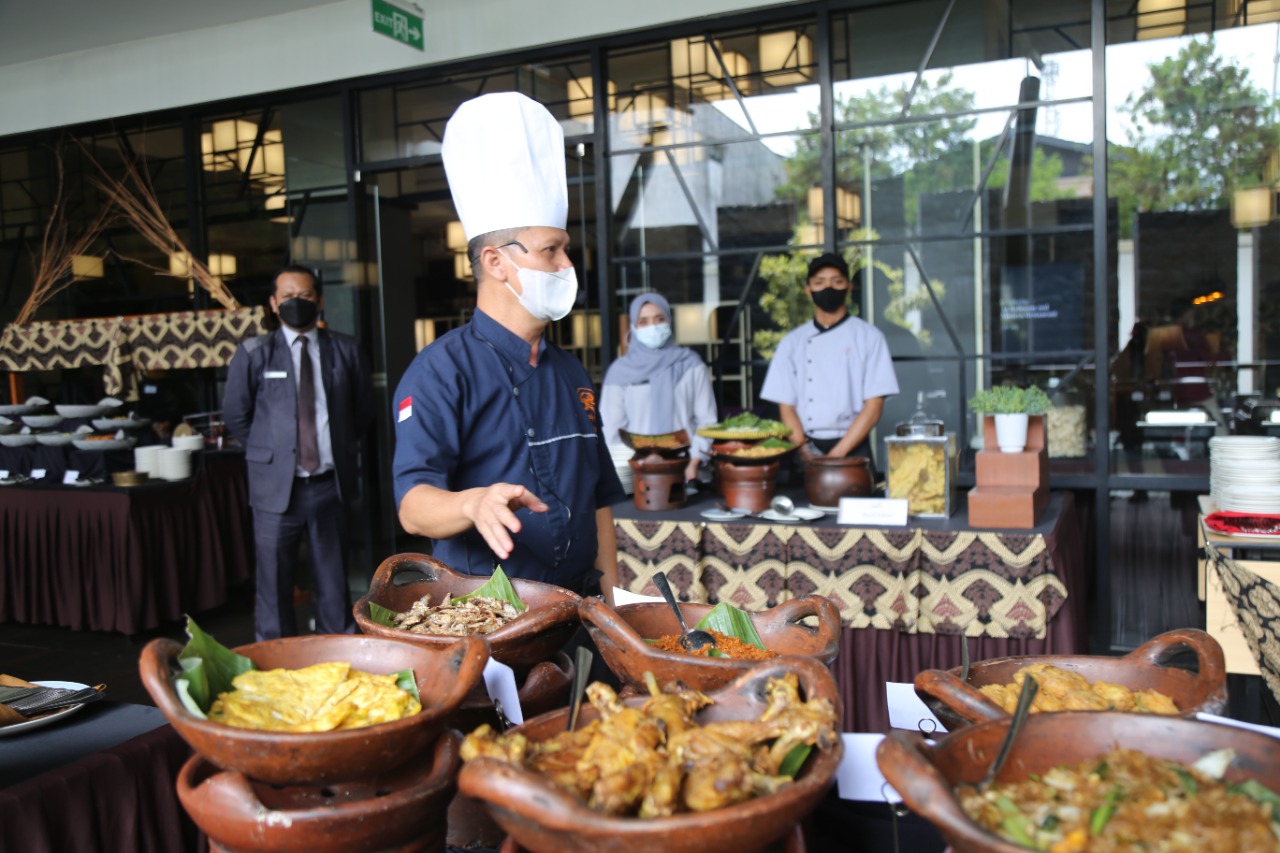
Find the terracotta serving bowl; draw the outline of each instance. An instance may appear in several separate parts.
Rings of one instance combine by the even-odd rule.
[[[798,824],[782,838],[762,850],[762,853],[805,853],[806,848],[803,830]],[[518,844],[510,838],[505,838],[496,853],[529,853],[528,849]],[[741,853],[754,853],[754,851],[741,851]]]
[[[1012,683],[1015,671],[1032,664],[1045,663],[1078,673],[1091,683],[1101,680],[1137,690],[1154,689],[1172,698],[1183,716],[1193,717],[1197,712],[1221,714],[1227,702],[1225,659],[1220,645],[1206,632],[1194,629],[1179,629],[1159,635],[1123,657],[1093,656],[1029,656],[998,658],[972,664],[967,684],[960,680],[960,668],[922,671],[915,678],[916,691],[947,729],[953,731],[971,723],[1008,718],[1009,714],[979,691],[983,685]],[[1171,655],[1185,649],[1193,650],[1199,662],[1198,673],[1162,665]]]
[[[626,685],[645,693],[644,673],[651,670],[662,684],[675,679],[692,688],[704,691],[718,689],[757,665],[760,661],[702,657],[660,650],[645,642],[681,632],[675,615],[665,603],[641,603],[612,608],[598,598],[586,598],[579,606],[582,621],[612,672]],[[824,664],[831,663],[838,651],[841,623],[838,608],[824,596],[810,595],[788,601],[769,610],[748,613],[766,648],[781,654],[813,657]],[[680,603],[687,624],[692,628],[713,608],[708,604]],[[817,625],[811,627],[802,620],[816,616]]]
[[[457,572],[435,558],[426,555],[406,553],[390,556],[378,567],[367,593],[354,604],[354,615],[362,633],[404,641],[428,648],[445,648],[457,638],[447,636],[419,634],[375,623],[371,618],[369,603],[373,602],[397,612],[408,610],[421,596],[430,594],[433,603],[440,604],[446,592],[455,597],[472,592],[488,581],[488,576],[472,576]],[[528,610],[517,619],[484,636],[493,658],[513,668],[519,680],[537,663],[551,660],[568,641],[579,624],[577,609],[580,596],[566,589],[550,584],[511,578],[514,589]],[[397,576],[410,572],[421,573],[426,578],[397,583]]]
[[[806,497],[815,506],[837,506],[841,497],[866,497],[871,495],[873,488],[868,459],[860,457],[822,457],[811,458],[806,464],[804,481]]]
[[[594,811],[576,797],[555,787],[541,775],[484,757],[465,764],[459,776],[459,792],[486,802],[493,817],[514,842],[534,853],[596,853],[611,850],[633,853],[737,853],[757,850],[783,837],[816,807],[831,785],[843,751],[842,743],[832,749],[814,751],[794,783],[771,795],[713,811],[652,819],[610,817]],[[714,704],[697,713],[699,722],[757,719],[766,707],[765,688],[768,679],[793,672],[798,675],[803,699],[828,697],[840,714],[838,688],[824,665],[810,658],[782,658],[761,663],[711,695]],[[515,729],[534,741],[542,741],[566,730],[568,708],[540,716]],[[578,725],[584,725],[597,717],[595,709],[584,703]],[[634,707],[643,704],[648,694],[623,700]]]
[[[1190,764],[1213,750],[1233,748],[1237,755],[1225,777],[1229,783],[1252,778],[1276,791],[1280,785],[1280,748],[1275,739],[1261,733],[1179,717],[1113,712],[1062,712],[1029,716],[996,780],[1003,782],[1025,780],[1031,773],[1042,774],[1055,766],[1091,760],[1115,747],[1130,748],[1161,758]],[[1010,720],[1006,719],[977,724],[949,735],[932,746],[918,734],[895,729],[877,749],[877,762],[882,773],[911,809],[935,825],[956,853],[1026,853],[1026,848],[1003,840],[979,827],[962,809],[952,790],[958,783],[979,783],[998,753]]]
[[[184,645],[169,639],[155,639],[144,648],[140,661],[140,677],[156,705],[193,750],[221,769],[236,771],[257,780],[278,785],[314,784],[360,780],[387,772],[424,755],[447,725],[449,718],[481,677],[489,653],[482,637],[456,638],[449,647],[429,648],[399,641],[356,635],[317,635],[276,639],[239,647],[232,650],[251,659],[259,669],[296,669],[324,662],[349,662],[358,669],[380,675],[412,668],[423,707],[418,714],[383,724],[354,729],[312,733],[291,733],[243,729],[197,718],[180,702],[173,681],[182,672],[177,658]]]
[[[442,851],[445,846],[445,810],[456,788],[456,774],[460,764],[461,735],[450,730],[437,739],[433,751],[383,777],[344,785],[279,787],[257,782],[237,772],[220,770],[198,755],[192,757],[180,771],[176,786],[179,799],[198,827],[210,838],[211,849],[239,853],[287,853],[304,850],[314,853],[364,853],[401,849],[411,844],[414,851]]]

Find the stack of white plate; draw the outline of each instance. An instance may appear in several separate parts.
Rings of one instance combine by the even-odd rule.
[[[1218,508],[1225,511],[1270,514],[1280,514],[1280,436],[1218,436],[1210,439],[1210,495]]]
[[[196,435],[172,436],[172,446],[179,449],[196,451],[204,449],[205,444],[203,435],[197,434]]]
[[[148,445],[134,448],[135,462],[135,470],[153,477],[158,477],[160,473],[159,466],[159,455],[165,448],[161,445]]]
[[[630,467],[629,461],[635,454],[634,450],[624,445],[610,445],[609,449],[614,466],[625,492],[631,495],[634,491],[634,473]]]
[[[191,452],[187,450],[174,448],[161,448],[158,458],[158,475],[161,479],[170,480],[179,480],[189,478],[192,472],[192,463]]]

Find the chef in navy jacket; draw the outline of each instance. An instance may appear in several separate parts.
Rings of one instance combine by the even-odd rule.
[[[544,339],[546,325],[570,313],[577,296],[577,282],[569,253],[564,148],[561,127],[544,107],[521,94],[508,92],[486,95],[464,103],[447,123],[442,154],[453,199],[468,240],[471,264],[477,279],[477,309],[470,323],[448,333],[417,354],[393,397],[396,444],[393,464],[394,488],[401,523],[408,532],[433,538],[435,556],[456,570],[486,576],[499,564],[510,576],[553,583],[579,592],[599,582],[608,595],[617,582],[616,552],[611,505],[625,498],[601,432],[593,385],[579,361]]]

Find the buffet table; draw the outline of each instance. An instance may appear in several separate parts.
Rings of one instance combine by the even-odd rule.
[[[62,723],[0,739],[0,849],[36,853],[95,850],[158,853],[197,849],[197,830],[181,807],[173,790],[179,771],[191,752],[157,709],[146,706],[105,702],[87,707]]]
[[[0,603],[0,621],[60,625],[76,630],[105,630],[132,634],[226,602],[228,588],[249,579],[253,564],[253,538],[243,455],[235,452],[203,451],[194,477],[178,482],[156,482],[130,488],[107,486],[66,487],[51,479],[0,488]]]
[[[1084,549],[1071,494],[1056,492],[1038,526],[1028,531],[977,530],[970,527],[965,508],[948,519],[911,519],[906,527],[860,528],[837,525],[834,515],[802,525],[751,518],[707,522],[700,513],[715,507],[715,496],[700,497],[678,511],[641,512],[629,501],[614,506],[621,586],[636,593],[657,594],[651,579],[658,570],[665,571],[685,600],[717,603],[724,599],[746,610],[765,610],[796,596],[816,593],[829,597],[840,609],[844,625],[840,654],[833,668],[843,695],[845,731],[888,731],[884,682],[911,682],[919,670],[961,665],[960,633],[968,636],[973,660],[1012,655],[1068,654],[1086,651]],[[790,495],[799,507],[808,504],[799,493]]]

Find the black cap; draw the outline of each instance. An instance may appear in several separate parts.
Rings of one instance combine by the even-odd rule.
[[[833,268],[838,271],[847,279],[849,275],[848,265],[842,257],[833,253],[824,253],[810,262],[808,269],[808,276],[811,278],[824,268]]]

